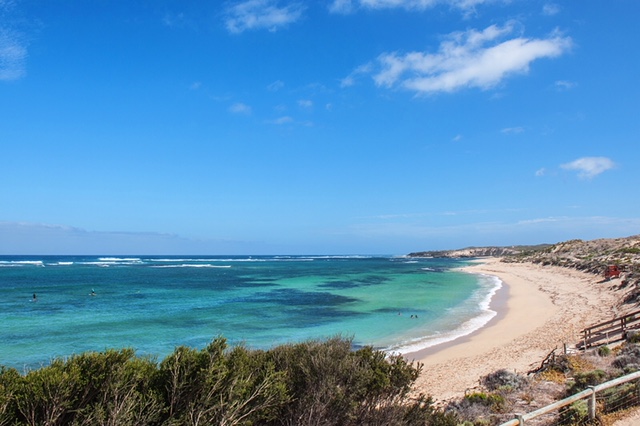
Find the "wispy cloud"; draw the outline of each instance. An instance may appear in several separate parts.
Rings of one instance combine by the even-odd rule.
[[[184,13],[166,13],[162,20],[162,24],[170,28],[182,28],[188,25],[190,25]]]
[[[572,89],[577,86],[577,83],[569,81],[563,80],[559,80],[554,83],[555,87],[558,91],[563,91]]]
[[[340,88],[346,88],[355,85],[357,77],[360,75],[363,75],[371,73],[374,71],[373,64],[369,63],[360,66],[355,69],[350,75],[340,80]]]
[[[510,135],[522,133],[526,130],[522,127],[518,127],[520,126],[516,127],[510,127],[504,128],[500,130],[501,133]]]
[[[313,107],[313,101],[305,99],[302,99],[297,102],[299,107],[307,109]]]
[[[403,54],[395,52],[381,54],[370,66],[358,67],[349,78],[354,78],[359,74],[366,74],[369,68],[376,85],[384,88],[400,87],[421,94],[427,94],[441,92],[452,92],[465,88],[474,88],[489,89],[499,84],[508,76],[527,73],[532,62],[542,58],[551,58],[559,56],[571,48],[572,42],[570,38],[556,33],[542,39],[536,39],[521,37],[508,38],[515,30],[516,22],[510,22],[503,26],[493,25],[482,30],[471,30],[449,34],[436,53],[418,52],[411,52]]]
[[[2,19],[0,22],[0,81],[8,81],[17,80],[23,77],[26,73],[27,45],[23,34],[15,29],[7,25],[6,15],[11,13],[15,2],[7,0],[0,0],[0,16]]]
[[[278,91],[284,87],[284,82],[277,80],[267,86],[267,90],[275,92],[276,91]]]
[[[278,125],[289,124],[294,122],[293,118],[289,116],[283,116],[276,119],[270,121],[269,123]]]
[[[560,8],[561,7],[556,4],[552,3],[548,3],[543,6],[543,14],[549,16],[553,16],[559,13],[560,13]]]
[[[604,157],[583,157],[570,162],[571,163],[562,164],[561,167],[566,170],[575,171],[578,173],[578,177],[584,179],[591,179],[602,173],[615,167],[615,163],[610,158]]]
[[[252,113],[252,108],[248,105],[245,104],[241,102],[236,102],[230,106],[229,111],[235,114],[243,114],[248,115]]]
[[[408,10],[425,10],[439,5],[443,5],[462,10],[466,12],[471,11],[476,6],[485,3],[495,2],[497,0],[333,0],[329,6],[329,10],[334,13],[348,14],[358,9],[383,9],[400,8]]]
[[[30,254],[37,255],[95,254],[100,255],[118,253],[143,253],[147,255],[154,255],[208,253],[206,254],[243,253],[252,254],[259,250],[265,250],[272,248],[267,244],[257,241],[216,238],[191,238],[171,233],[147,232],[97,231],[62,225],[37,223],[0,221],[0,255],[10,255],[15,254],[26,255]]]
[[[243,32],[247,30],[254,30],[265,29],[273,32],[279,29],[297,21],[301,18],[305,7],[299,3],[291,3],[284,6],[279,6],[278,0],[248,0],[246,1],[238,2],[228,7],[225,14],[225,24],[228,31],[235,34]]]

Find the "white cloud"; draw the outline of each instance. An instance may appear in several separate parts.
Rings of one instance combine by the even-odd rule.
[[[241,33],[246,30],[265,29],[271,31],[275,31],[290,24],[299,20],[302,16],[305,7],[298,3],[293,3],[279,8],[277,0],[247,0],[235,4],[227,8],[225,24],[228,31],[232,33]]]
[[[372,73],[374,71],[373,64],[369,63],[360,66],[355,69],[350,75],[340,80],[340,87],[343,88],[354,86],[356,82],[356,78],[361,75]]]
[[[452,140],[453,142],[457,142],[461,140],[462,140],[463,136],[461,134],[457,134]]]
[[[353,0],[334,0],[329,7],[330,12],[337,13],[344,13],[342,14],[350,13],[354,9]]]
[[[397,86],[422,94],[441,92],[451,92],[464,88],[475,88],[488,89],[497,85],[510,75],[527,73],[532,62],[538,59],[558,57],[572,46],[571,38],[555,34],[543,39],[534,39],[519,37],[503,40],[515,30],[515,22],[510,22],[503,26],[493,25],[482,30],[473,29],[463,32],[456,32],[449,35],[436,53],[412,52],[402,54],[395,52],[381,54],[373,63],[357,68],[349,78],[353,78],[358,74],[362,74],[371,69],[372,76],[377,86],[390,88]]]
[[[186,26],[186,18],[184,13],[170,14],[172,13],[166,13],[164,16],[162,21],[164,25],[170,28],[180,28]]]
[[[202,245],[195,241],[180,237],[174,234],[167,234],[147,232],[108,232],[90,231],[79,228],[61,225],[0,221],[0,239],[5,243],[0,249],[0,254],[54,254],[58,255],[67,254],[93,253],[97,254],[112,253],[135,253],[156,254],[196,252],[193,250],[202,250]]]
[[[485,3],[495,2],[497,0],[333,0],[328,9],[334,13],[340,13],[345,14],[350,13],[359,8],[374,9],[383,9],[400,8],[408,10],[425,10],[439,5],[443,5],[462,10],[466,12],[471,11],[476,6]]]
[[[501,129],[501,133],[506,134],[517,134],[522,133],[526,130],[522,127],[507,127],[509,128],[505,128]]]
[[[559,80],[554,83],[554,84],[557,90],[561,91],[568,90],[572,89],[577,86],[577,83],[569,81],[563,80]]]
[[[284,82],[277,80],[267,86],[267,90],[272,91],[278,91],[284,87]]]
[[[294,121],[292,117],[288,116],[283,116],[269,122],[272,124],[281,125],[291,123]]]
[[[231,112],[237,114],[243,114],[250,115],[252,111],[251,107],[243,103],[239,102],[232,104],[229,110]]]
[[[303,100],[298,100],[298,106],[302,108],[312,108],[313,106],[313,101],[309,100],[307,100],[301,99]]]
[[[10,81],[22,78],[26,73],[25,69],[27,54],[27,49],[19,34],[16,32],[6,28],[0,28],[0,81]]]
[[[540,168],[535,172],[535,176],[537,177],[541,177],[545,175],[546,173],[546,169],[544,168]]]
[[[568,163],[560,165],[565,170],[577,171],[580,178],[585,179],[590,179],[602,173],[615,167],[615,163],[610,159],[606,157],[583,157]]]
[[[553,16],[559,13],[560,12],[560,8],[557,4],[549,3],[548,3],[543,6],[543,14],[549,16]]]

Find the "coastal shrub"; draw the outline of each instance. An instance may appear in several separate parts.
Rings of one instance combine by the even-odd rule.
[[[502,395],[491,393],[475,392],[464,396],[464,398],[468,403],[473,404],[480,404],[489,407],[492,411],[496,412],[500,412],[504,409],[506,401]]]
[[[258,351],[250,351],[242,347],[237,347],[227,352],[226,339],[217,338],[203,350],[199,351],[184,347],[179,347],[163,361],[160,367],[160,376],[165,385],[164,392],[165,401],[168,409],[169,424],[193,425],[200,424],[250,424],[260,421],[272,420],[277,417],[279,407],[288,401],[287,393],[283,373],[276,372],[273,363],[266,363],[264,355]]]
[[[7,425],[11,424],[13,419],[17,417],[16,399],[15,394],[22,378],[16,369],[0,366],[0,425]]]
[[[631,330],[627,332],[627,339],[626,339],[628,343],[635,344],[640,343],[640,332],[637,330]],[[638,296],[636,293],[636,297]]]
[[[610,355],[611,354],[611,350],[608,346],[604,345],[604,346],[599,347],[597,351],[597,354],[602,357],[606,357]]]
[[[588,387],[597,385],[602,383],[608,380],[608,375],[605,371],[598,369],[587,372],[581,373],[576,373],[574,376],[574,381],[569,388],[567,392],[568,396],[582,391],[588,388]]]
[[[65,359],[55,359],[49,365],[22,375],[17,370],[0,367],[0,425],[141,425],[242,425],[265,426],[316,425],[363,425],[456,426],[461,418],[455,413],[436,408],[430,398],[424,395],[409,398],[412,387],[421,370],[421,365],[409,362],[400,356],[389,356],[370,347],[352,350],[352,340],[339,338],[280,346],[266,351],[250,350],[242,346],[229,348],[224,338],[216,338],[202,351],[180,346],[160,363],[149,357],[137,357],[132,349],[89,352]]]
[[[639,401],[638,388],[637,383],[628,383],[605,390],[598,394],[599,404],[599,409],[605,414],[614,412],[628,408],[637,406]]]
[[[552,370],[563,374],[567,374],[576,369],[577,365],[575,359],[566,355],[558,355],[560,356],[555,356],[549,359],[548,365],[542,371],[548,370]]]
[[[434,407],[433,402],[431,398],[421,394],[409,404],[402,404],[404,411],[401,421],[397,421],[389,423],[378,423],[372,422],[372,424],[377,424],[384,425],[393,424],[411,426],[459,426],[461,421],[460,416],[454,411],[438,409]]]
[[[157,364],[150,358],[135,358],[131,352],[131,356],[113,368],[110,373],[89,405],[78,410],[75,420],[74,425],[146,425],[158,423],[165,411],[161,396],[155,385],[157,374]]]
[[[483,377],[481,380],[482,385],[491,391],[502,390],[510,391],[511,390],[517,390],[526,385],[528,381],[526,377],[523,376],[505,369],[500,369]]]
[[[503,412],[506,407],[506,401],[504,397],[497,394],[481,392],[474,392],[466,395],[460,400],[450,403],[446,410],[457,413],[461,422],[467,422],[473,425],[484,425],[494,423],[497,414]]]
[[[426,424],[427,419],[437,417],[431,409],[431,401],[423,398],[408,405],[406,397],[421,370],[421,366],[410,363],[400,356],[388,356],[383,352],[367,347],[352,352],[352,340],[337,337],[323,341],[310,341],[279,346],[267,352],[267,356],[273,361],[277,371],[285,372],[291,402],[283,407],[280,424],[330,425],[371,424]]]
[[[612,366],[625,372],[631,372],[635,371],[640,370],[640,346],[636,344],[624,344],[621,348],[616,357],[612,363]]]
[[[573,425],[586,424],[588,420],[588,402],[584,400],[580,400],[573,403],[567,407],[561,409],[559,415],[558,424],[563,425]]]
[[[78,400],[79,385],[82,380],[79,369],[75,366],[68,368],[64,360],[56,359],[50,365],[37,370],[30,371],[19,383],[15,393],[17,412],[27,425],[56,425],[69,424],[72,411]]]

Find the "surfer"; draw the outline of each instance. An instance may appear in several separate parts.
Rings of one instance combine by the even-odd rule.
[[[32,301],[35,301],[33,302],[37,301],[37,297],[36,293],[33,293],[33,296]]]
[[[91,296],[95,296],[96,294],[94,290],[95,289],[92,289],[90,295]]]

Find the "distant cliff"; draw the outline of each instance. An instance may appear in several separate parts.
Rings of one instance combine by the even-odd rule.
[[[505,257],[503,260],[507,262],[529,262],[546,265],[564,266],[598,274],[602,273],[607,265],[617,264],[629,272],[640,270],[640,235],[622,238],[600,239],[584,241],[579,239],[562,242],[548,246],[541,250],[531,251],[517,255]]]
[[[547,245],[541,245],[539,246],[521,246],[499,247],[470,247],[461,249],[451,250],[432,251],[416,252],[408,254],[409,257],[423,257],[446,258],[460,258],[493,257],[500,257],[512,255],[518,255],[535,250],[540,250],[549,246]]]
[[[576,269],[601,276],[604,283],[604,271],[608,265],[618,265],[623,272],[619,280],[613,280],[611,283],[626,290],[625,302],[640,305],[640,234],[631,237],[600,239],[584,241],[578,239],[552,244],[546,244],[535,246],[487,247],[473,247],[455,250],[415,252],[407,255],[413,257],[473,258],[490,256],[501,257],[503,262],[515,263],[528,262],[543,265],[559,266]]]

